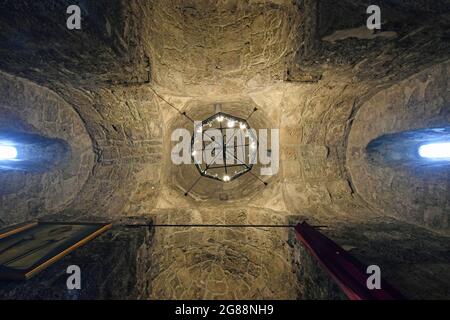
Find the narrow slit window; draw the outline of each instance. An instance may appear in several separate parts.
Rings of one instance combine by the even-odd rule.
[[[14,146],[4,145],[0,145],[0,160],[13,160],[17,158],[17,150]]]
[[[434,143],[421,145],[419,148],[419,155],[423,158],[441,160],[449,160],[450,162],[450,142],[447,142],[443,143]]]

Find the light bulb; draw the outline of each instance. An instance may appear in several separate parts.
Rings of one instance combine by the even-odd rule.
[[[225,182],[229,182],[230,180],[230,176],[226,175],[223,176],[223,181]]]
[[[224,119],[224,117],[223,116],[219,116],[216,118],[218,122],[222,122]]]
[[[244,123],[240,123],[240,129],[244,130],[245,129],[247,128],[246,124]]]
[[[227,125],[229,128],[233,128],[235,125],[235,121],[233,120],[229,120],[227,124]]]

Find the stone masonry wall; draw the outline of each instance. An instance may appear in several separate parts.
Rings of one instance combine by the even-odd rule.
[[[85,186],[68,210],[83,215],[93,215],[115,217],[123,215],[138,215],[148,213],[155,205],[155,200],[159,193],[161,163],[162,125],[158,106],[155,102],[151,91],[142,87],[113,86],[113,87],[90,90],[67,88],[58,88],[61,94],[77,111],[85,122],[86,128],[92,138],[96,157],[94,167]]]
[[[430,20],[429,5],[422,0],[410,10],[403,10],[410,1],[386,0],[389,10],[382,35],[360,34],[356,27],[364,25],[363,1],[339,1],[339,11],[334,10],[336,1],[323,1],[320,7],[313,1],[258,0],[254,1],[143,1],[78,1],[88,12],[83,31],[71,33],[66,30],[63,17],[52,12],[64,12],[67,1],[58,2],[7,0],[0,21],[0,41],[7,44],[0,49],[0,69],[47,86],[76,111],[90,136],[95,156],[87,181],[71,204],[66,205],[63,213],[76,218],[96,214],[108,220],[123,215],[152,215],[157,223],[192,223],[285,224],[289,215],[300,215],[330,227],[343,226],[334,234],[338,242],[358,248],[362,259],[372,258],[388,267],[387,275],[412,292],[409,296],[418,297],[424,282],[428,285],[426,292],[431,292],[435,283],[438,288],[437,297],[445,296],[448,281],[436,278],[448,270],[448,238],[405,223],[409,221],[428,228],[444,217],[441,205],[445,190],[435,179],[426,185],[440,197],[426,201],[432,211],[420,216],[396,207],[395,198],[389,198],[384,212],[373,195],[384,190],[370,183],[365,186],[366,172],[356,172],[349,163],[348,149],[365,147],[362,137],[366,130],[355,120],[367,107],[365,102],[399,82],[432,66],[436,66],[436,80],[446,76],[437,64],[449,59],[449,22],[444,1],[439,1],[440,10]],[[151,253],[141,253],[151,264],[142,279],[149,289],[141,297],[149,298],[297,299],[301,291],[289,251],[287,229],[157,227]],[[217,201],[216,187],[203,186],[203,200],[184,197],[173,174],[162,175],[172,169],[165,139],[170,133],[173,116],[180,116],[164,102],[155,97],[149,85],[175,105],[185,107],[189,101],[230,101],[237,97],[256,105],[273,126],[280,128],[281,169],[275,180],[238,205],[228,201]],[[370,108],[368,118],[376,121],[379,130],[371,139],[384,132],[384,119],[373,118],[377,113]],[[380,105],[380,112],[388,111],[392,119],[401,118],[404,110],[387,110],[391,105]],[[435,103],[432,113],[445,106],[439,92],[431,94]],[[416,78],[411,85],[420,89],[437,89]],[[416,97],[415,88],[398,89],[406,97]],[[374,178],[381,182],[385,178],[375,169]],[[405,193],[392,194],[388,196],[411,198]],[[411,107],[418,110],[426,108],[414,102]],[[331,14],[347,18],[338,20],[328,18]],[[389,216],[405,219],[401,224]],[[378,221],[363,228],[366,221]]]
[[[81,119],[71,106],[52,91],[34,84],[24,79],[14,77],[4,73],[0,73],[0,112],[3,121],[0,121],[0,131],[35,133],[45,137],[61,139],[67,143],[70,149],[66,161],[60,166],[45,172],[11,171],[0,170],[0,226],[26,221],[47,214],[56,213],[68,206],[74,199],[85,183],[93,166],[94,158],[92,143]]]
[[[373,140],[385,134],[417,129],[446,127],[450,121],[450,85],[449,81],[450,63],[446,62],[435,66],[422,72],[375,95],[370,100],[366,101],[357,114],[353,123],[348,142],[347,163],[356,191],[370,204],[386,214],[420,225],[444,232],[449,231],[450,185],[450,179],[448,171],[445,167],[418,165],[409,169],[371,163],[367,157],[366,146]]]
[[[144,25],[143,32],[148,39],[144,42],[153,62],[152,74],[156,83],[163,87],[180,92],[189,93],[187,89],[200,84],[210,87],[222,86],[238,88],[248,82],[261,84],[270,81],[282,80],[286,78],[286,64],[291,61],[296,51],[296,32],[301,17],[296,7],[289,1],[189,1],[156,1],[150,4],[141,2],[142,11],[148,12],[148,25]]]
[[[154,243],[150,267],[146,275],[152,286],[149,299],[295,299],[297,295],[297,283],[291,270],[287,242],[287,228],[240,228],[168,227],[155,227]],[[194,209],[162,209],[153,211],[155,224],[282,224],[285,220],[282,216],[270,210],[228,207],[205,207]]]

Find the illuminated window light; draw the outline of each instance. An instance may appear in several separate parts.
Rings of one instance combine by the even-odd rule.
[[[0,160],[11,160],[16,159],[17,155],[17,150],[16,148],[12,146],[8,146],[0,145]]]
[[[419,154],[422,158],[433,159],[445,159],[450,161],[450,142],[445,142],[447,143],[436,143],[426,144],[419,147]]]

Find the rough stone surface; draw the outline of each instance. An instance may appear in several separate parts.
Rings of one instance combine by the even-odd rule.
[[[95,163],[87,182],[69,209],[79,211],[80,215],[95,215],[116,217],[123,215],[138,215],[148,213],[156,205],[155,200],[159,193],[160,176],[162,153],[162,124],[158,105],[154,102],[154,95],[146,88],[129,88],[121,86],[112,86],[108,88],[101,88],[88,90],[68,88],[60,88],[62,96],[69,100],[85,122],[86,129],[91,136],[96,157]]]
[[[82,0],[74,2],[70,0],[56,1],[8,1],[2,1],[1,8],[3,14],[0,23],[1,60],[0,61],[1,69],[11,73],[21,75],[40,83],[47,83],[51,80],[58,82],[65,80],[78,85],[101,83],[134,82],[148,81],[151,66],[149,59],[142,51],[139,34],[143,20],[139,12],[133,11],[133,4],[141,1],[103,0],[96,1]],[[66,19],[70,16],[66,14],[67,7],[76,4],[80,6],[82,13],[82,29],[73,31],[68,29],[66,25]]]
[[[152,7],[149,11],[144,4],[142,9],[149,12],[148,21],[150,22],[145,31],[150,40],[144,44],[148,47],[153,63],[152,74],[156,83],[166,88],[187,93],[190,87],[200,85],[214,89],[219,86],[228,87],[228,92],[232,88],[238,88],[247,82],[262,83],[269,81],[283,80],[286,76],[286,64],[293,59],[296,49],[296,31],[299,26],[300,13],[290,1],[215,1],[211,0],[201,1],[167,1],[161,0],[146,5]]]
[[[0,73],[0,111],[2,115],[2,121],[0,121],[0,131],[18,133],[24,132],[38,134],[48,138],[57,138],[68,144],[69,148],[68,155],[64,164],[45,172],[21,171],[12,171],[0,170],[0,226],[3,226],[36,218],[44,214],[56,213],[67,207],[73,200],[85,183],[92,168],[94,160],[92,142],[81,119],[71,106],[53,92],[23,79]]]
[[[318,263],[317,260],[312,257],[307,250],[296,238],[294,229],[291,229],[289,233],[289,239],[288,241],[291,251],[292,268],[297,277],[299,286],[297,299],[310,300],[347,300],[346,295],[324,270],[321,267]]]
[[[450,262],[448,253],[450,249],[448,238],[416,226],[393,219],[393,218],[373,218],[354,224],[349,224],[345,221],[338,221],[319,230],[333,240],[357,259],[367,265],[376,265],[380,267],[382,278],[395,287],[407,299],[424,299],[428,300],[441,299],[448,299],[450,292],[450,278],[447,271]],[[294,239],[295,235],[292,229],[289,242],[292,247],[292,255],[293,267],[299,280],[300,296],[323,299],[342,299],[342,293],[322,270],[317,270],[317,264],[315,260],[311,261],[311,256],[304,254],[304,248],[299,247],[298,241]],[[304,216],[292,216],[289,220],[293,222],[304,219]],[[309,224],[319,224],[318,220],[310,217]]]
[[[429,1],[382,0],[383,30],[378,34],[360,33],[366,21],[367,1],[258,0],[184,1],[78,1],[86,15],[82,31],[68,32],[58,12],[64,13],[68,0],[59,2],[8,0],[1,4],[0,37],[0,69],[13,76],[20,76],[46,87],[75,110],[91,139],[95,157],[86,181],[72,202],[66,204],[59,215],[75,219],[94,214],[107,219],[129,215],[151,215],[157,223],[219,223],[286,224],[288,215],[299,215],[338,230],[332,235],[340,243],[351,242],[361,260],[368,262],[373,258],[390,267],[386,272],[399,288],[408,290],[408,297],[422,297],[421,284],[436,298],[444,298],[449,281],[435,277],[448,269],[448,224],[446,212],[449,194],[447,173],[440,171],[430,175],[425,182],[415,173],[404,174],[366,163],[363,151],[370,141],[388,133],[448,123],[448,80],[450,5],[449,0]],[[142,278],[148,289],[142,298],[252,298],[295,299],[309,296],[326,297],[328,290],[306,286],[321,278],[312,264],[298,265],[304,257],[289,250],[287,230],[254,228],[159,228],[155,229],[155,241],[144,256],[152,264]],[[175,167],[170,160],[170,135],[173,128],[191,126],[168,102],[201,121],[216,102],[233,104],[233,112],[243,116],[255,105],[259,110],[252,118],[254,127],[280,128],[280,171],[265,188],[247,174],[236,190],[214,181],[202,182],[189,198],[183,195],[195,176],[191,167]],[[22,120],[29,124],[36,115],[32,113]],[[390,248],[393,236],[395,241],[395,257]],[[430,198],[420,194],[425,185]],[[16,197],[17,205],[23,207],[22,197]],[[29,210],[26,215],[17,216],[17,220],[28,218]]]
[[[156,227],[155,231],[151,265],[146,276],[150,280],[152,285],[149,298],[154,299],[296,299],[297,286],[288,257],[287,229],[252,228],[160,227]],[[218,209],[210,207],[184,210],[159,210],[155,212],[155,224],[176,224],[180,225],[191,224],[283,224],[283,218],[275,212],[268,210],[225,208]]]
[[[407,221],[441,231],[447,231],[449,227],[450,183],[447,167],[436,167],[433,163],[412,165],[408,170],[394,166],[379,164],[368,161],[366,147],[372,140],[384,135],[398,132],[428,128],[443,128],[450,122],[450,85],[449,81],[450,63],[444,63],[422,72],[375,95],[363,105],[355,117],[349,137],[347,155],[347,163],[355,189],[364,199],[379,210]]]
[[[333,239],[358,259],[368,265],[374,264],[380,266],[383,277],[394,286],[408,299],[448,299],[450,292],[450,279],[446,271],[450,262],[448,253],[450,248],[448,238],[411,224],[406,224],[390,218],[375,218],[355,225],[354,229],[346,227],[345,223],[338,223],[324,233]]]

